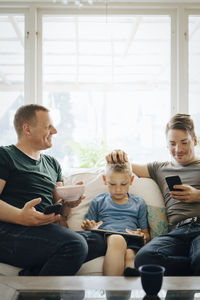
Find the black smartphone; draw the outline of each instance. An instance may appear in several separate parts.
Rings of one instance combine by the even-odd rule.
[[[165,179],[168,185],[170,191],[175,191],[173,190],[179,191],[183,191],[180,189],[174,189],[173,186],[176,185],[182,185],[182,183],[180,178],[177,174],[177,176],[173,176],[165,177]]]
[[[53,213],[57,214],[61,214],[62,209],[62,205],[61,203],[57,203],[53,205],[51,205],[46,207],[44,211],[44,214],[49,214]]]

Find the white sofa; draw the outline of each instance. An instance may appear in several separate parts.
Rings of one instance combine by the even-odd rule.
[[[160,234],[166,233],[168,229],[167,221],[164,204],[162,195],[159,188],[155,182],[151,179],[143,178],[139,178],[135,176],[133,183],[130,189],[130,193],[134,193],[144,198],[147,205],[148,213],[148,219],[152,238]],[[81,224],[85,214],[87,212],[89,204],[92,198],[98,194],[102,193],[107,191],[107,187],[103,184],[102,175],[103,171],[102,167],[97,169],[92,169],[76,170],[67,175],[64,179],[64,184],[73,184],[81,180],[83,181],[86,187],[85,197],[86,197],[78,207],[72,209],[68,220],[68,224],[71,230],[81,230]],[[103,257],[99,257],[82,265],[82,266],[76,275],[102,275]],[[16,267],[2,263],[0,263],[0,275],[17,276],[20,269]]]

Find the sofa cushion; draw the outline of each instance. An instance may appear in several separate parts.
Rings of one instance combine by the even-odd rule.
[[[162,234],[166,234],[168,231],[168,225],[166,213],[166,209],[164,203],[163,197],[159,188],[155,181],[150,178],[135,178],[135,179],[130,189],[130,192],[135,193],[142,197],[145,201],[147,206],[148,216],[148,222],[149,222],[151,238],[155,238],[154,237]]]
[[[83,276],[101,276],[103,273],[103,263],[104,257],[102,256],[97,258],[96,258],[83,264],[79,270],[76,274],[76,275]]]
[[[153,238],[162,234],[167,234],[168,232],[168,224],[166,214],[166,209],[162,207],[158,207],[151,205],[147,205],[148,217],[148,222],[149,222],[151,238]]]
[[[136,175],[133,182],[129,189],[130,193],[134,193],[142,197],[145,201],[147,205],[148,217],[150,228],[151,236],[154,237],[161,234],[166,234],[168,230],[168,226],[165,208],[163,198],[159,188],[157,184],[152,179],[148,178],[138,178]],[[107,188],[104,184],[102,179],[103,169],[99,168],[100,169],[89,169],[87,173],[86,171],[82,172],[75,173],[67,177],[64,177],[64,184],[74,184],[79,181],[83,181],[86,187],[85,198],[79,206],[72,209],[68,219],[68,223],[69,227],[73,230],[81,230],[81,224],[84,217],[87,212],[90,202],[96,195],[106,192]]]
[[[4,263],[0,263],[0,276],[18,276],[18,272],[22,269],[11,265],[9,265]]]
[[[83,276],[101,276],[102,274],[102,270],[104,257],[99,257],[97,258],[96,258],[83,264],[79,270],[76,274],[76,275]],[[14,266],[2,263],[0,263],[0,276],[18,276],[19,271],[23,269]]]

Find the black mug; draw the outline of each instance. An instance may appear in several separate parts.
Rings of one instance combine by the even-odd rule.
[[[162,286],[164,271],[165,273],[165,269],[163,266],[152,264],[148,264],[150,265],[143,265],[139,267],[139,270],[141,278],[142,286],[144,290],[148,296],[157,296]]]

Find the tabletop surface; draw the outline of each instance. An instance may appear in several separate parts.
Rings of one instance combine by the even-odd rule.
[[[127,291],[129,291],[130,295],[129,299],[139,300],[144,298],[145,293],[142,288],[140,277],[134,277],[90,276],[81,276],[45,277],[30,277],[8,276],[0,276],[0,299],[8,300],[19,299],[28,299],[28,297],[22,298],[17,298],[15,294],[24,293],[34,293],[39,296],[34,298],[35,300],[44,299],[44,297],[38,295],[44,295],[44,291],[51,296],[47,299],[80,299],[78,296],[74,298],[72,296],[68,298],[67,294],[71,293],[73,294],[81,295],[84,290],[84,295],[81,299],[89,299],[94,300],[99,299],[106,299],[106,293],[110,293],[115,296],[111,299],[122,299],[127,299]],[[162,289],[159,296],[161,300],[200,300],[200,277],[195,276],[191,277],[164,277],[163,282]],[[66,294],[66,297],[56,297],[60,294]],[[120,292],[122,296],[119,298]]]

